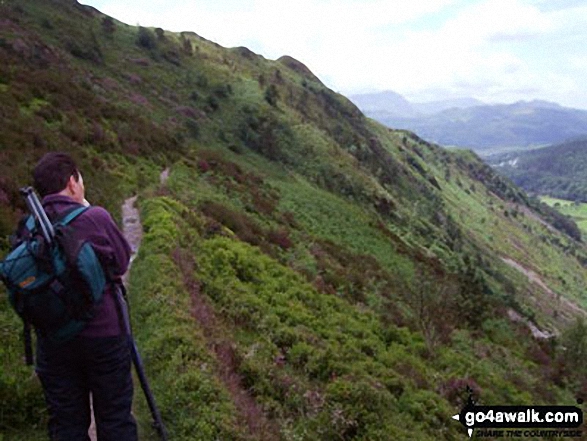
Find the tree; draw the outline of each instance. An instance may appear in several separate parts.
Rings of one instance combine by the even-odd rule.
[[[114,22],[112,18],[110,17],[104,17],[102,20],[101,24],[103,32],[108,35],[112,35],[115,31],[116,27]]]
[[[562,355],[562,360],[566,367],[568,374],[573,378],[580,380],[584,379],[587,374],[587,363],[584,362],[587,360],[587,323],[583,317],[578,317],[572,325],[564,331],[561,341],[564,351]]]
[[[279,96],[278,91],[275,85],[271,84],[266,88],[265,93],[265,99],[270,105],[275,107],[277,103],[277,100]]]
[[[434,354],[439,344],[447,342],[455,327],[455,303],[458,287],[448,276],[436,276],[426,273],[424,269],[418,268],[412,285],[407,291],[407,296],[406,300],[414,316],[415,324],[422,334],[428,351],[430,355]]]
[[[467,325],[473,329],[480,329],[483,322],[490,316],[494,306],[492,292],[486,282],[482,272],[478,268],[481,262],[479,255],[476,266],[471,260],[469,256],[465,256],[461,267],[457,275],[459,287],[455,306],[459,321]]]
[[[182,47],[183,53],[189,56],[193,56],[193,47],[191,41],[183,35],[182,36]]]

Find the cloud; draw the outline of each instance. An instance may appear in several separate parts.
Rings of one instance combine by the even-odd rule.
[[[578,7],[584,6],[584,0],[535,0],[531,3],[535,4],[541,11],[549,12],[552,11],[558,11],[568,9],[572,9]]]
[[[538,33],[522,32],[515,33],[497,33],[493,35],[489,38],[489,42],[494,43],[507,43],[524,42],[538,39],[542,34]]]
[[[487,100],[501,99],[506,101],[542,97],[576,105],[578,101],[573,99],[572,90],[582,89],[573,74],[567,67],[570,61],[565,52],[576,54],[581,49],[575,45],[566,48],[562,42],[567,38],[577,38],[577,16],[583,17],[584,12],[577,9],[546,13],[529,3],[519,0],[489,0],[465,6],[436,29],[405,32],[401,39],[385,50],[389,60],[402,60],[401,64],[391,62],[382,70],[372,73],[379,84],[394,84],[390,88],[412,97],[423,96],[427,90],[444,90],[447,96],[472,96]],[[535,97],[521,96],[521,90],[537,93]]]

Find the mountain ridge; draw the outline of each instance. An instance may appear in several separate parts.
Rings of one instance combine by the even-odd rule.
[[[556,103],[542,100],[519,101],[511,104],[486,104],[478,105],[468,99],[460,106],[448,106],[437,108],[433,113],[418,113],[416,108],[408,102],[406,106],[396,109],[393,102],[376,101],[369,105],[369,100],[364,101],[359,96],[354,98],[367,115],[390,127],[414,131],[427,140],[446,146],[470,148],[484,155],[493,153],[497,150],[521,150],[533,147],[538,147],[564,141],[587,133],[587,111],[579,109],[566,108]]]
[[[469,97],[429,101],[430,102],[414,102],[407,99],[398,93],[388,90],[389,91],[360,94],[353,94],[349,95],[349,99],[357,104],[360,109],[370,116],[373,115],[387,115],[397,117],[413,117],[427,115],[436,113],[453,108],[465,108],[483,105],[482,101]]]

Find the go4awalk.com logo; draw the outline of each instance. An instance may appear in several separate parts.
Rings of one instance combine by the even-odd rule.
[[[476,438],[494,438],[498,437],[513,438],[527,437],[532,438],[538,437],[547,438],[581,438],[582,432],[579,428],[583,422],[583,413],[580,408],[573,406],[477,406],[469,397],[469,401],[459,414],[452,416],[455,420],[459,421],[467,430],[469,437],[473,437],[474,432]]]

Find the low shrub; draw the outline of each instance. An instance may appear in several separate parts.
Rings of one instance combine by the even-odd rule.
[[[130,297],[135,333],[153,391],[171,438],[179,440],[206,440],[215,439],[238,440],[245,439],[244,431],[238,427],[234,405],[217,376],[218,367],[215,360],[206,347],[204,336],[190,313],[191,305],[190,294],[180,276],[181,272],[170,256],[172,249],[193,238],[196,232],[189,232],[185,220],[187,208],[176,202],[164,197],[147,200],[142,205],[143,222],[146,227],[139,255],[132,267]],[[140,407],[139,421],[145,426],[150,417],[144,402]]]

